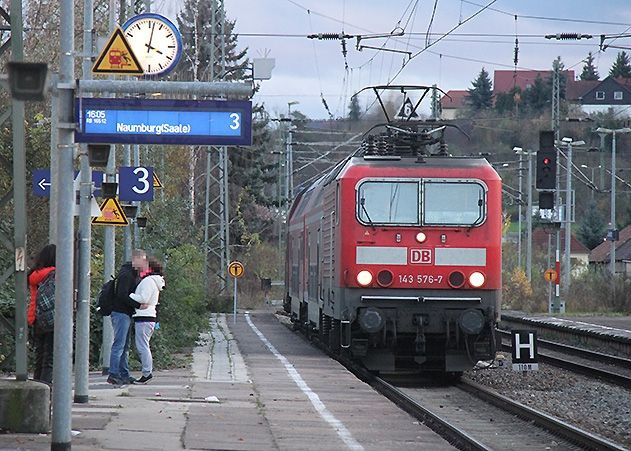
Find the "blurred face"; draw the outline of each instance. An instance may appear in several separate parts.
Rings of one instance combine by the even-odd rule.
[[[148,268],[148,263],[147,258],[145,254],[134,254],[132,257],[132,265],[137,271],[142,272],[146,271]]]

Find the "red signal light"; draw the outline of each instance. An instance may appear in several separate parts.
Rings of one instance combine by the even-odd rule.
[[[543,164],[545,165],[549,165],[551,162],[550,158],[544,158],[543,160]]]

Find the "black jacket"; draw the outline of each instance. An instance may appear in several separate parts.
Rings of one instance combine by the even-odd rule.
[[[116,298],[112,310],[120,313],[124,313],[131,316],[135,313],[135,309],[140,307],[141,304],[133,300],[129,296],[129,294],[134,292],[140,280],[139,274],[132,266],[131,262],[126,262],[121,268],[118,274],[116,290]]]

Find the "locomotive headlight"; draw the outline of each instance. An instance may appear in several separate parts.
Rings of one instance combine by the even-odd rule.
[[[371,284],[373,279],[373,275],[368,271],[366,270],[361,270],[357,275],[356,279],[358,284],[361,286],[365,287]]]
[[[425,233],[423,232],[418,232],[415,237],[417,242],[422,243],[426,241],[427,237]]]
[[[469,283],[472,287],[477,288],[479,288],[484,285],[485,281],[485,275],[480,272],[477,271],[472,273],[469,277]]]

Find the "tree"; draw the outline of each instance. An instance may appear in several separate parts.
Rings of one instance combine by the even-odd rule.
[[[514,86],[510,91],[496,94],[495,103],[495,109],[498,114],[503,114],[511,112],[514,110],[516,105],[519,106],[522,102],[522,92],[520,86]]]
[[[539,74],[532,85],[524,91],[523,97],[525,106],[530,112],[536,114],[542,113],[549,104],[551,96],[551,92]]]
[[[597,70],[594,64],[594,58],[591,51],[589,52],[587,57],[585,61],[582,72],[579,79],[587,81],[590,80],[596,81],[599,80],[599,75]]]
[[[212,29],[212,17],[211,2],[200,0],[186,0],[182,10],[177,17],[178,27],[182,35],[183,43],[183,51],[182,60],[178,67],[178,72],[180,79],[185,78],[196,80],[209,80],[213,74],[215,80],[219,79],[227,81],[234,80],[239,80],[243,78],[248,61],[245,57],[248,48],[238,51],[237,35],[233,33],[236,22],[225,19],[223,37],[217,31]],[[225,61],[223,68],[220,60],[222,45]],[[214,60],[211,68],[211,58],[214,54]],[[213,55],[213,45],[216,49]],[[217,12],[216,17],[221,17]]]
[[[361,108],[359,104],[358,97],[356,96],[352,96],[350,101],[349,108],[348,119],[351,121],[355,122],[359,120],[361,116]]]
[[[567,81],[569,72],[564,70],[564,63],[562,63],[560,55],[553,62],[552,68],[552,72],[548,78],[546,79],[546,83],[548,91],[548,99],[551,99],[553,89],[552,88],[553,81],[554,77],[554,71],[558,69],[559,75],[559,99],[565,99]]]
[[[606,228],[605,222],[594,201],[591,201],[577,230],[577,238],[590,250],[602,243]]]
[[[628,56],[625,51],[622,51],[617,54],[617,57],[612,66],[610,70],[609,75],[614,78],[620,77],[627,78],[631,78],[631,65]]]
[[[469,98],[469,103],[473,110],[477,111],[484,110],[491,108],[493,104],[493,99],[492,84],[487,71],[483,68],[482,68],[477,78],[472,83],[472,88],[468,90]]]

